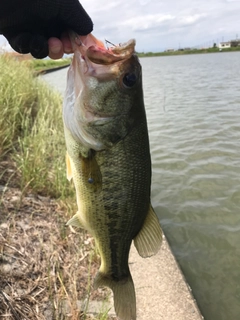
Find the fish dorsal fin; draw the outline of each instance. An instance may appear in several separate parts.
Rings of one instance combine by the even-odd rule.
[[[145,257],[143,258],[149,257],[157,253],[159,250],[161,246],[162,240],[162,230],[160,225],[159,220],[151,205],[150,205],[148,213],[142,228],[134,239],[134,244],[140,256]]]
[[[72,174],[72,170],[71,165],[70,158],[67,152],[66,153],[66,165],[67,175],[67,179],[70,181],[71,180],[73,176]]]

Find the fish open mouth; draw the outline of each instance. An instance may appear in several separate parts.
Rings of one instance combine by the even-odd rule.
[[[128,42],[107,48],[106,48],[102,42],[97,39],[91,34],[87,35],[89,36],[82,37],[75,34],[70,37],[74,39],[74,43],[78,46],[82,56],[83,60],[89,59],[92,63],[103,65],[109,65],[122,60],[129,59],[134,52],[135,48],[135,40],[133,39],[129,40]]]

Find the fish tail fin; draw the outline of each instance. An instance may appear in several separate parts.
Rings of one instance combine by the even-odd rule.
[[[136,320],[136,300],[134,284],[130,272],[128,276],[123,279],[119,280],[115,280],[107,274],[99,272],[98,273],[95,278],[94,283],[95,288],[103,286],[107,286],[113,291],[114,299],[114,306],[117,317],[122,320]]]

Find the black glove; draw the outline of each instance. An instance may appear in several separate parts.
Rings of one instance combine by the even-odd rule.
[[[51,37],[55,37],[60,38],[61,34],[69,29],[73,30],[80,35],[87,35],[92,31],[93,27],[91,19],[81,5],[78,0],[0,0],[0,33],[4,35],[13,49],[20,53],[30,53],[36,58],[45,58],[48,54],[48,45],[47,40]]]

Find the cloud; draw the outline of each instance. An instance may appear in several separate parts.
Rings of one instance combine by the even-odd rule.
[[[237,7],[234,3],[228,3],[224,0],[194,0],[184,0],[180,1],[174,0],[163,1],[155,0],[134,0],[110,1],[104,6],[99,6],[96,0],[83,0],[82,3],[85,8],[94,21],[94,33],[101,38],[106,38],[113,42],[124,42],[131,37],[137,39],[137,50],[142,50],[139,48],[145,48],[150,51],[160,51],[170,47],[178,47],[180,42],[185,46],[194,46],[205,41],[210,41],[212,37],[216,37],[219,31],[219,38],[223,36],[220,31],[221,27],[221,20],[223,15],[226,21],[231,21],[230,16],[224,16],[228,7]],[[225,38],[229,37],[226,33]]]
[[[0,54],[1,52],[12,51],[12,49],[7,40],[4,36],[0,35]]]
[[[203,21],[201,20],[207,17],[207,14],[203,13],[199,14],[196,14],[185,16],[180,17],[178,20],[178,24],[181,26],[189,26],[194,25],[201,21]]]
[[[163,25],[170,21],[174,20],[176,17],[172,15],[168,14],[164,15],[165,14],[148,14],[150,15],[145,15],[137,17],[133,19],[129,19],[120,23],[121,26],[125,28],[129,28],[133,31],[149,31],[149,33],[152,29],[159,28]]]

